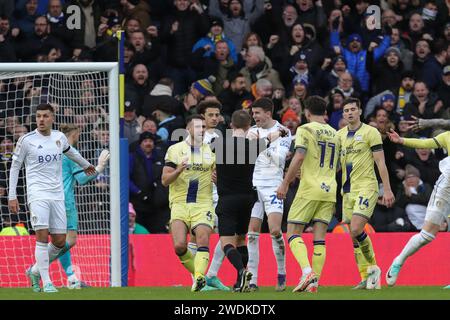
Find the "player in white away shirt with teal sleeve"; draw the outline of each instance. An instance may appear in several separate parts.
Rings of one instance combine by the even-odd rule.
[[[97,178],[98,174],[103,172],[109,158],[109,151],[103,150],[98,159],[98,164],[96,168],[97,174],[90,176],[86,175],[81,167],[63,154],[62,167],[62,172],[64,189],[65,207],[67,218],[67,235],[66,239],[69,246],[71,248],[76,244],[78,225],[78,213],[75,200],[75,192],[74,188],[77,182],[80,185],[84,185]],[[59,260],[68,278],[67,288],[72,289],[78,289],[82,287],[82,283],[75,273],[75,271],[72,266],[70,251],[67,251],[64,255],[60,256]],[[78,141],[80,132],[77,126],[70,124],[65,124],[60,126],[60,131],[64,133],[66,136],[70,145],[74,148]]]

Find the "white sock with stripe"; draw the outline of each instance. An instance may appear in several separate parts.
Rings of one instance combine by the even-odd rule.
[[[431,234],[423,230],[421,232],[417,234],[410,238],[410,239],[403,249],[399,256],[396,257],[393,262],[399,265],[403,265],[403,264],[408,257],[412,255],[416,252],[422,247],[434,240],[435,238],[436,237]]]

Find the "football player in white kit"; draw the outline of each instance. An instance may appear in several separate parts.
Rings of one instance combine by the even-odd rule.
[[[281,228],[283,213],[283,200],[278,199],[276,192],[283,180],[285,161],[290,149],[291,141],[291,134],[288,129],[272,118],[274,107],[272,100],[268,98],[261,98],[252,103],[252,115],[255,121],[256,125],[249,130],[248,139],[266,138],[269,133],[280,131],[280,138],[270,143],[267,149],[258,155],[255,165],[253,177],[253,186],[257,188],[258,200],[253,207],[249,225],[248,238],[248,252],[249,256],[248,269],[253,275],[249,287],[250,291],[254,291],[258,290],[257,281],[258,276],[259,254],[259,236],[264,215],[264,211],[267,214],[269,230],[272,238],[272,247],[276,258],[278,271],[276,291],[284,291],[286,287],[285,244]]]
[[[220,121],[221,113],[221,104],[214,96],[214,99],[208,98],[198,104],[197,109],[198,113],[204,116],[205,119],[206,129],[204,136],[203,142],[209,145],[219,136],[216,128]],[[206,286],[201,291],[219,290],[226,291],[230,291],[231,289],[223,284],[217,276],[220,267],[224,259],[225,255],[221,247],[220,241],[218,241],[215,248],[212,260],[205,278],[206,278]],[[192,234],[188,246],[189,250],[195,255],[197,247],[195,238]],[[215,209],[218,202],[218,196],[216,184],[213,184],[213,205]],[[216,214],[215,216],[215,232],[217,232],[218,224],[218,219]]]
[[[412,237],[410,239],[401,252],[393,261],[386,275],[386,281],[389,286],[394,286],[397,280],[400,270],[406,259],[415,253],[422,247],[434,240],[439,230],[442,223],[447,219],[450,212],[450,156],[448,156],[439,163],[439,167],[441,174],[435,185],[427,207],[424,226],[420,232]],[[402,144],[407,147],[432,149],[443,148],[450,152],[450,130],[442,133],[433,138],[427,139],[420,139],[402,138],[396,132],[392,130],[388,134],[391,141],[398,144]]]
[[[67,220],[64,199],[64,193],[62,177],[62,158],[63,153],[83,168],[84,172],[88,175],[96,174],[95,167],[82,157],[75,149],[71,147],[65,135],[59,131],[51,129],[54,119],[54,110],[50,104],[40,104],[36,110],[36,117],[37,129],[21,137],[18,141],[13,156],[13,160],[10,172],[9,199],[8,206],[11,213],[18,213],[19,205],[16,195],[16,190],[20,168],[25,162],[27,194],[27,200],[30,210],[32,226],[36,234],[36,240],[35,255],[36,263],[26,271],[31,280],[34,292],[41,292],[39,279],[42,278],[44,292],[57,292],[51,281],[49,274],[49,264],[67,251],[66,236]],[[49,233],[52,240],[48,243]]]

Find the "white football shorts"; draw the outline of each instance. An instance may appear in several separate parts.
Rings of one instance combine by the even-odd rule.
[[[272,213],[283,214],[283,200],[278,199],[276,195],[277,187],[262,187],[257,189],[258,199],[253,206],[251,214],[251,218],[257,218],[263,221],[264,212],[268,215]]]
[[[65,234],[67,229],[67,218],[65,210],[65,204],[64,200],[35,200],[29,204],[30,211],[31,215],[31,223],[34,231],[48,229],[51,234]]]

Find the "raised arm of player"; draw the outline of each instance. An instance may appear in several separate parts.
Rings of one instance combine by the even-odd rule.
[[[382,200],[383,206],[384,204],[387,208],[392,207],[393,203],[394,203],[395,199],[394,195],[391,189],[388,172],[385,162],[384,152],[385,151],[381,150],[379,151],[373,152],[373,157],[378,169],[383,184],[384,192]]]
[[[410,120],[406,121],[408,125],[408,130],[418,131],[430,128],[435,128],[450,129],[450,120],[448,119],[423,119],[412,116],[413,120]]]

